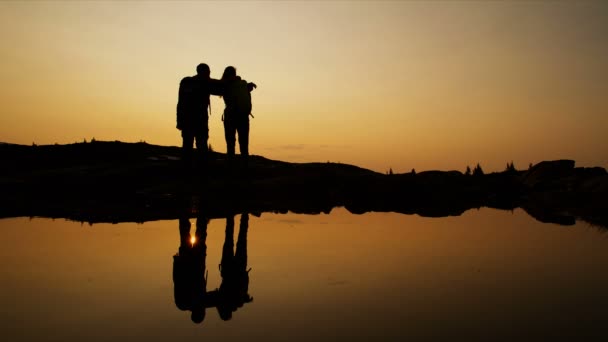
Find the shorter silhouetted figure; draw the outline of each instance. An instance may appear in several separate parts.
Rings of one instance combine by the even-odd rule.
[[[238,134],[240,152],[246,164],[249,154],[249,128],[250,130],[249,116],[252,115],[251,91],[258,86],[253,83],[248,83],[237,76],[235,67],[228,66],[224,71],[221,81],[222,87],[222,94],[225,104],[225,109],[223,117],[226,143],[227,145],[227,154],[229,159],[233,158],[235,154],[236,135]]]
[[[232,317],[232,313],[245,304],[250,302],[254,299],[248,294],[249,278],[249,273],[250,269],[247,269],[247,240],[248,222],[249,216],[247,212],[241,215],[240,225],[236,247],[236,251],[233,254],[234,242],[234,216],[228,216],[226,219],[226,233],[222,253],[220,268],[222,280],[218,293],[217,310],[222,320],[230,320]]]
[[[181,310],[186,311],[191,311],[191,318],[194,323],[202,323],[205,317],[205,309],[215,305],[208,303],[212,300],[206,290],[206,267],[205,263],[206,257],[206,241],[208,220],[203,217],[198,217],[196,223],[196,230],[194,235],[190,235],[191,224],[188,217],[186,216],[179,219],[180,244],[178,252],[173,258],[173,268],[174,298],[176,306]]]
[[[177,108],[177,129],[181,131],[182,139],[182,158],[186,166],[190,166],[192,162],[192,153],[194,141],[196,143],[196,147],[201,160],[205,160],[208,152],[208,137],[209,133],[208,124],[208,109],[210,102],[209,98],[211,94],[220,95],[221,89],[219,81],[210,78],[210,70],[207,64],[202,63],[197,66],[197,75],[183,78],[180,83]]]

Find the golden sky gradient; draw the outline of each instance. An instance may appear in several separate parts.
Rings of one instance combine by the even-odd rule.
[[[478,162],[488,171],[502,170],[509,160],[521,168],[541,160],[571,158],[583,166],[608,166],[608,43],[608,6],[602,2],[287,2],[0,2],[0,141],[25,144],[69,143],[85,139],[139,141],[165,145],[181,145],[180,133],[175,129],[175,110],[179,80],[194,73],[198,62],[210,64],[213,77],[219,78],[225,66],[234,64],[242,77],[259,85],[252,95],[254,104],[250,152],[287,161],[331,161],[349,163],[383,172],[391,168],[396,172],[433,169],[463,169]],[[209,140],[215,150],[225,152],[221,120],[222,100],[213,98]]]

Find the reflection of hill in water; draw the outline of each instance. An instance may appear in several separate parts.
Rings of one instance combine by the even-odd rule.
[[[238,160],[230,167],[222,154],[214,153],[206,168],[197,165],[191,172],[185,172],[179,160],[180,150],[175,147],[162,147],[142,143],[94,142],[68,145],[42,146],[0,145],[0,157],[5,165],[0,172],[0,217],[29,216],[62,217],[80,221],[101,222],[143,221],[178,218],[184,200],[194,199],[194,209],[204,206],[211,217],[225,217],[226,213],[247,210],[253,212],[281,212],[312,213],[328,212],[334,207],[343,206],[352,212],[387,211],[436,217],[461,214],[471,208],[488,207],[506,209],[521,207],[538,220],[571,225],[578,218],[604,227],[608,226],[608,176],[603,168],[574,168],[574,161],[541,162],[527,171],[513,171],[485,175],[469,176],[456,171],[430,171],[413,174],[386,175],[349,165],[330,163],[294,164],[252,156],[247,170],[241,167]]]

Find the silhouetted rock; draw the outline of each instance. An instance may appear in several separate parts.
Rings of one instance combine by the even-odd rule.
[[[573,173],[575,162],[572,160],[558,160],[554,161],[544,161],[535,165],[523,175],[523,184],[530,187],[535,187],[543,184],[544,183],[550,182],[560,178],[566,177]]]
[[[608,176],[603,168],[595,168],[603,170],[603,175],[597,175],[588,177],[584,177],[579,189],[580,191],[590,193],[595,193],[604,194],[608,193]]]

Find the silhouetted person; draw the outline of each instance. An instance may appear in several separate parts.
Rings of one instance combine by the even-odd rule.
[[[208,124],[208,109],[210,102],[209,98],[211,94],[220,95],[221,89],[219,81],[210,78],[210,70],[207,64],[202,63],[197,66],[197,75],[183,78],[180,83],[177,108],[177,129],[181,131],[182,139],[182,158],[186,166],[190,166],[192,162],[193,145],[196,140],[196,147],[201,160],[205,160],[208,152],[208,137],[209,133]]]
[[[254,299],[248,294],[249,278],[249,270],[247,268],[247,239],[248,223],[249,217],[248,213],[243,213],[241,216],[239,232],[236,247],[236,252],[233,253],[234,245],[234,216],[228,216],[226,219],[226,229],[221,261],[220,270],[222,281],[219,289],[217,307],[218,312],[222,320],[230,320],[232,317],[232,313],[245,304],[250,302]]]
[[[206,290],[206,278],[205,274],[206,268],[205,262],[206,256],[206,246],[207,226],[208,222],[206,218],[199,216],[196,221],[196,230],[193,236],[190,235],[191,224],[189,218],[186,216],[179,219],[180,246],[178,252],[173,258],[173,269],[174,297],[176,306],[181,310],[186,311],[191,311],[191,318],[193,322],[200,323],[204,320],[206,307],[209,307],[209,297]]]
[[[252,111],[251,96],[250,92],[257,87],[254,83],[249,83],[237,76],[235,67],[228,66],[224,71],[221,81],[222,87],[222,94],[225,104],[225,108],[223,117],[226,143],[227,145],[227,154],[229,159],[233,158],[235,154],[236,135],[238,134],[240,152],[246,164],[249,153],[248,144],[249,146],[249,117]]]

